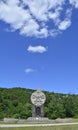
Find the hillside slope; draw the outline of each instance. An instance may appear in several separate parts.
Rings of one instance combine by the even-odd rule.
[[[19,88],[8,88],[10,89],[4,88],[0,88],[0,119],[4,118],[5,117],[19,118],[26,119],[32,115],[32,105],[30,99],[31,95],[34,90],[22,88],[17,87]],[[47,117],[51,119],[59,118],[72,117],[78,117],[78,95],[68,94],[61,94],[50,92],[45,91],[44,94],[45,92],[46,98],[46,102],[44,106],[44,113],[45,117]]]

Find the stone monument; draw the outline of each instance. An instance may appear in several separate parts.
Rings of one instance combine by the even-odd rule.
[[[32,107],[32,117],[39,117],[37,118],[41,117],[44,117],[44,104],[46,100],[46,97],[44,93],[40,91],[42,90],[38,89],[36,91],[32,93],[31,97]]]

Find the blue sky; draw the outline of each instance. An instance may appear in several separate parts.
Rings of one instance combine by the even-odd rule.
[[[0,87],[9,88],[14,87],[18,87],[34,89],[40,88],[42,90],[61,93],[73,93],[78,94],[78,0],[59,0],[61,1],[55,0],[38,0],[29,0],[31,1],[25,0],[5,0],[7,1],[1,0],[0,3]]]

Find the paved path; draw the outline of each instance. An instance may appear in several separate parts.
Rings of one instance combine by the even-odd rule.
[[[14,127],[12,128],[17,127],[29,127],[36,126],[34,127],[39,126],[55,126],[68,125],[73,125],[78,124],[78,122],[74,122],[76,123],[61,123],[49,124],[0,124],[0,128],[9,128]]]

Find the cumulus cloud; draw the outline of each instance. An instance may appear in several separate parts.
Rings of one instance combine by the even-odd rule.
[[[43,53],[47,51],[47,47],[41,46],[42,45],[36,46],[32,46],[30,45],[27,50],[30,52],[35,53]]]
[[[27,68],[26,70],[25,68],[25,72],[28,74],[36,71],[36,70],[31,68]]]
[[[62,21],[59,25],[59,29],[61,30],[65,30],[71,25],[71,21],[69,20],[66,20]]]
[[[66,30],[71,24],[71,15],[72,9],[70,8],[71,9],[67,9],[66,14],[66,16],[64,20],[59,23],[58,28],[61,30]]]
[[[70,5],[71,3],[74,7],[75,5],[75,8],[78,8],[78,0],[68,0],[70,1]]]
[[[10,30],[14,31],[19,30],[19,33],[22,35],[29,36],[33,36],[43,38],[50,36],[55,36],[62,32],[62,31],[67,29],[71,24],[71,18],[73,5],[76,8],[78,8],[78,0],[68,0],[69,3],[70,6],[71,4],[71,8],[66,7],[66,2],[67,0],[0,0],[0,20],[4,21],[5,22],[9,25],[10,25]],[[65,4],[65,9],[64,7]]]

